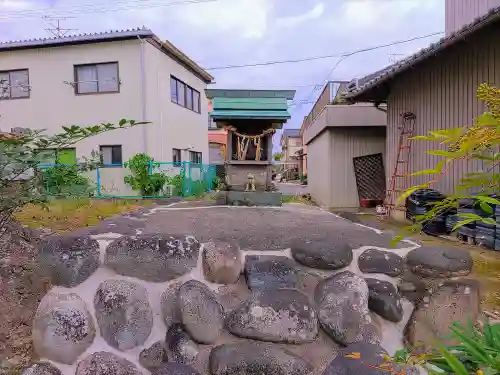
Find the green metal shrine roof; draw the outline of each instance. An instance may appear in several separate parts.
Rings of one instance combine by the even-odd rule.
[[[283,121],[290,120],[291,116],[288,110],[288,105],[287,101],[293,99],[295,91],[285,90],[228,90],[206,89],[207,98],[212,99],[212,111],[209,115],[214,119],[261,119]]]

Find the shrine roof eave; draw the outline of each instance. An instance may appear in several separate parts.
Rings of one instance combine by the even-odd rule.
[[[290,112],[286,111],[250,111],[228,110],[216,110],[209,113],[212,119],[217,120],[232,120],[236,119],[261,120],[266,120],[276,122],[285,122],[291,118]]]

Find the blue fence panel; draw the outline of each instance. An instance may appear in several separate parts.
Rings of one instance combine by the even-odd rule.
[[[132,172],[122,164],[104,164],[91,171],[79,173],[88,180],[88,184],[66,186],[54,184],[54,179],[51,179],[51,186],[47,186],[46,172],[51,168],[59,166],[73,166],[69,164],[39,164],[38,169],[42,172],[43,186],[47,194],[55,197],[77,195],[96,196],[100,198],[123,198],[127,199],[138,198],[160,198],[176,196],[199,196],[214,189],[213,181],[216,175],[216,168],[212,165],[187,162],[151,162],[149,166],[149,174],[161,173],[167,180],[159,193],[153,196],[145,196],[125,183],[124,179]]]

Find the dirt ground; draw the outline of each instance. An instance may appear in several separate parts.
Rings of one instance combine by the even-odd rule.
[[[29,232],[19,229],[13,233],[5,234],[0,238],[0,362],[0,374],[16,375],[32,361],[34,355],[31,342],[31,321],[39,302],[50,287],[49,283],[35,274],[36,269],[34,261],[36,253],[35,239]]]

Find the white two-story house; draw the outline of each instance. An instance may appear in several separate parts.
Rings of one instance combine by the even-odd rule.
[[[46,129],[48,134],[62,131],[62,126],[75,125],[85,126],[103,123],[117,123],[121,118],[152,122],[127,129],[108,132],[82,141],[52,158],[63,163],[71,163],[82,157],[90,155],[93,150],[102,152],[104,164],[121,164],[138,153],[146,153],[158,161],[170,162],[189,161],[197,163],[208,162],[208,103],[203,91],[214,78],[169,42],[161,40],[152,31],[145,29],[130,30],[52,38],[0,43],[0,82],[1,86],[0,113],[0,131],[9,132],[15,128]]]

